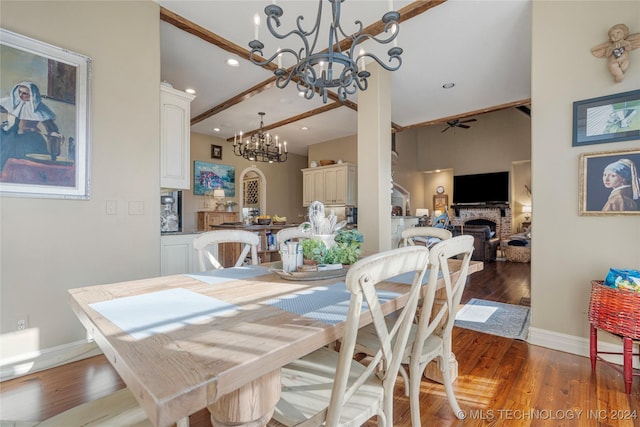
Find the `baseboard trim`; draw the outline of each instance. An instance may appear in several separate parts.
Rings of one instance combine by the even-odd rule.
[[[590,350],[589,339],[531,327],[529,330],[529,335],[527,341],[530,344],[577,355],[590,358]],[[600,351],[617,352],[622,352],[622,340],[619,345],[599,340],[598,341],[598,348]],[[623,363],[622,355],[603,355],[602,358],[615,364],[622,365]],[[640,369],[640,361],[634,356],[632,360],[634,369]],[[634,353],[638,352],[638,345],[634,345]]]
[[[93,340],[84,340],[29,353],[0,360],[0,381],[4,381],[55,367],[101,354],[103,353]]]
[[[83,340],[31,353],[0,360],[0,381],[4,381],[98,355],[103,353],[93,340]],[[543,329],[531,327],[527,341],[529,344],[569,353],[589,358],[589,339],[569,335]],[[599,340],[598,346],[601,351],[622,352],[622,346]],[[602,358],[622,366],[622,355],[606,355]],[[640,363],[637,357],[633,357],[633,365],[634,369],[640,369]],[[634,352],[638,352],[638,346],[634,345]]]

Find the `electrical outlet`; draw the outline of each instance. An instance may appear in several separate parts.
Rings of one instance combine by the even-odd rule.
[[[14,323],[15,331],[22,331],[27,329],[28,327],[28,316],[24,315],[16,315],[18,316],[14,316]]]

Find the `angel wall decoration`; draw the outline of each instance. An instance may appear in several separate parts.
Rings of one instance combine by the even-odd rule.
[[[624,24],[616,24],[610,28],[608,32],[609,40],[592,48],[591,52],[595,57],[602,58],[608,58],[608,67],[616,82],[620,82],[624,79],[624,75],[629,65],[629,51],[640,47],[640,33],[629,34],[629,28]]]

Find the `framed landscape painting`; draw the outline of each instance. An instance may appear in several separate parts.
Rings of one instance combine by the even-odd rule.
[[[636,139],[640,139],[640,89],[629,92],[574,102],[573,111],[573,146],[580,146],[594,144],[614,142]]]
[[[640,149],[613,151],[581,154],[580,162],[579,215],[640,215],[640,179],[639,175],[640,161]]]
[[[216,189],[220,188],[225,191],[225,196],[231,198],[235,197],[235,167],[221,164],[198,161],[194,161],[194,195],[204,195]]]
[[[89,154],[89,81],[91,61],[88,57],[5,30],[0,28],[0,122],[2,126],[0,137],[0,191],[3,195],[76,199],[88,199],[90,195]]]

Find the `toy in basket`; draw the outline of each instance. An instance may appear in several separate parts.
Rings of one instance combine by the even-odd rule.
[[[593,280],[592,285],[591,296],[589,310],[589,321],[598,328],[621,336],[628,336],[634,339],[640,339],[640,293],[606,286],[603,281]]]
[[[605,285],[603,281],[593,280],[589,308],[590,334],[590,355],[592,371],[595,371],[596,361],[601,360],[623,374],[626,394],[630,394],[633,376],[640,376],[640,374],[634,374],[632,367],[632,356],[640,356],[640,353],[632,354],[633,340],[640,340],[640,292],[631,291]],[[623,370],[612,364],[598,355],[598,329],[603,330],[616,335],[623,339],[623,353],[599,352],[603,354],[612,354],[623,355]]]

